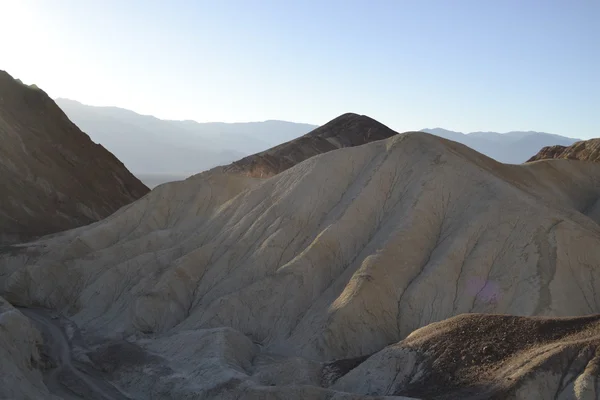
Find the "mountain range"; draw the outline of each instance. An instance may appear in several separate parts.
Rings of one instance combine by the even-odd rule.
[[[238,160],[252,154],[265,151],[265,157],[267,150],[306,134],[318,127],[314,125],[271,120],[262,122],[236,123],[198,123],[194,121],[180,121],[162,120],[152,116],[142,115],[122,108],[88,106],[73,100],[58,98],[56,102],[73,122],[89,135],[96,142],[101,144],[115,154],[135,174],[148,186],[152,188],[164,182],[180,180],[197,173]],[[463,144],[501,162],[516,164],[524,162],[543,147],[555,145],[568,146],[579,140],[562,136],[539,132],[510,132],[503,134],[492,132],[476,132],[465,134],[440,128],[421,130]]]
[[[474,132],[466,134],[441,128],[435,128],[431,129],[424,129],[421,131],[461,143],[502,163],[515,164],[519,164],[527,161],[532,155],[537,153],[543,147],[557,145],[568,146],[580,140],[580,139],[573,138],[541,132],[529,131],[514,131],[506,133],[488,132]]]
[[[531,156],[539,151],[542,147],[558,145],[569,146],[581,139],[577,139],[543,132],[525,131],[516,131],[504,133],[492,132],[472,132],[467,134],[460,132],[451,131],[441,128],[435,128],[431,129],[422,129],[422,132],[426,132],[441,137],[461,143],[485,155],[503,163],[510,164],[520,164],[526,162]]]
[[[311,132],[261,152],[175,182],[163,184],[101,221],[0,250],[0,396],[11,398],[66,398],[169,399],[520,399],[541,398],[574,399],[598,398],[598,372],[600,365],[600,293],[595,286],[600,277],[600,163],[546,156],[521,165],[503,164],[460,143],[423,132],[398,133],[365,115],[345,114]],[[37,108],[22,103],[21,113],[37,116]],[[38,204],[52,211],[43,197]],[[60,142],[60,133],[47,130]],[[47,151],[57,157],[59,153],[49,146]]]
[[[200,123],[193,121],[182,121],[162,120],[152,116],[142,115],[129,110],[115,107],[97,107],[85,105],[76,101],[60,98],[55,101],[72,121],[96,142],[101,144],[112,152],[135,174],[151,188],[166,181],[179,180],[216,166],[226,164],[253,153],[264,150],[307,133],[317,126],[312,125],[273,120],[261,122],[237,123]]]

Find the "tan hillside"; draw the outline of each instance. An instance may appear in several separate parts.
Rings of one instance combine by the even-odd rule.
[[[148,192],[147,188],[126,169],[124,165],[102,146],[94,143],[70,121],[54,102],[39,88],[24,85],[5,72],[0,70],[0,188],[0,244],[32,239],[39,236],[85,225],[106,217],[121,207],[139,198]]]
[[[535,336],[536,322],[515,322],[515,326],[482,317],[453,320],[411,334],[415,330],[463,313],[493,313],[549,317],[580,316],[600,312],[600,294],[595,288],[600,279],[600,212],[600,165],[560,159],[521,165],[502,165],[464,146],[424,133],[405,133],[360,146],[344,148],[314,156],[269,178],[227,173],[217,168],[184,181],[162,185],[146,196],[96,224],[63,233],[0,255],[0,294],[16,306],[41,306],[62,311],[100,343],[87,351],[87,358],[108,372],[113,382],[141,398],[156,398],[355,399],[397,395],[429,398],[471,386],[480,399],[493,397],[482,384],[502,384],[496,366],[519,378],[520,364],[509,364],[508,359],[532,354],[528,348],[511,345],[482,367],[482,376],[464,368],[449,369],[448,378],[457,384],[426,380],[465,351],[481,364],[478,346],[506,329],[506,335],[531,336],[528,346],[541,349],[550,341],[564,342],[566,335]],[[405,369],[408,345],[420,351],[408,380],[391,378],[390,364]],[[443,336],[444,329],[482,330],[483,337]],[[566,367],[542,381],[542,385],[563,385],[569,378],[560,378]],[[587,332],[576,319],[565,323],[569,332]],[[545,371],[540,365],[528,364],[526,375]],[[430,396],[422,390],[425,385],[440,389]]]
[[[577,142],[570,146],[550,146],[542,148],[536,155],[530,158],[527,162],[531,162],[546,159],[569,159],[585,161],[591,161],[596,162],[600,161],[600,139],[591,139],[589,140]]]

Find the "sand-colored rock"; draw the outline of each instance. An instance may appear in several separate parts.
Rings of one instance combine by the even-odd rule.
[[[24,85],[5,72],[0,72],[0,245],[31,239],[35,237],[81,226],[107,217],[121,207],[141,197],[148,192],[147,188],[126,169],[124,165],[103,147],[92,142],[88,136],[77,128],[41,89]]]
[[[216,169],[181,182],[162,185],[143,198],[100,222],[32,243],[0,256],[0,292],[16,305],[40,305],[66,312],[88,333],[132,342],[160,358],[154,376],[141,367],[118,372],[120,384],[166,394],[167,388],[177,388],[184,393],[203,393],[199,398],[275,398],[327,398],[331,396],[362,396],[372,389],[374,395],[395,394],[377,389],[387,381],[387,371],[349,387],[324,387],[337,372],[317,372],[335,361],[364,358],[406,338],[414,330],[462,313],[499,313],[529,316],[578,316],[600,312],[600,299],[595,287],[600,278],[600,225],[592,210],[600,197],[600,164],[555,160],[519,165],[502,165],[459,144],[422,133],[407,133],[361,146],[341,149],[312,157],[266,180]],[[408,373],[423,363],[414,354],[394,354]],[[216,348],[202,347],[205,340],[221,343]],[[198,349],[178,350],[185,343],[194,343]],[[297,386],[287,371],[297,370]]]

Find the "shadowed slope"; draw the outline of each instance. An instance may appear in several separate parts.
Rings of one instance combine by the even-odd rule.
[[[43,377],[38,369],[43,368],[45,363],[40,351],[43,342],[42,337],[31,321],[0,297],[0,397],[4,399],[25,399],[29,400],[40,399],[58,400],[58,398],[51,395],[43,382]]]
[[[41,89],[25,86],[5,72],[0,71],[0,185],[2,193],[0,197],[0,243],[23,240],[80,226],[106,217],[121,207],[139,198],[148,192],[147,188],[124,167],[122,163],[100,145],[95,144],[69,120],[53,101]]]

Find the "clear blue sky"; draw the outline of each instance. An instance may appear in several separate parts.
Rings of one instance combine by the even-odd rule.
[[[250,121],[278,119],[321,124],[347,111],[367,114],[400,131],[439,126],[460,131],[489,130],[537,130],[584,138],[600,135],[600,0],[441,0],[437,1],[367,0],[238,0],[143,1],[133,0],[0,0],[0,68],[28,83],[36,83],[54,97],[68,97],[91,105],[113,105],[164,118],[209,121]]]

